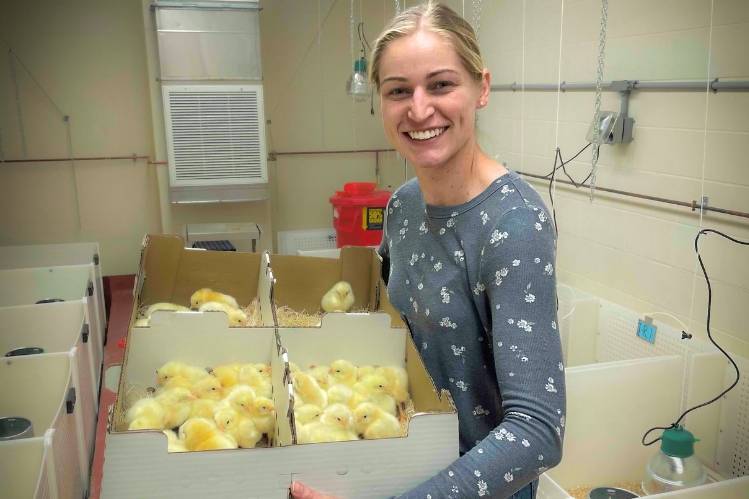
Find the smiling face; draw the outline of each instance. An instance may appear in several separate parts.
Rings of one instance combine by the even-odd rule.
[[[475,143],[474,126],[476,109],[488,102],[489,80],[488,70],[484,70],[482,81],[478,82],[472,78],[453,46],[443,38],[435,34],[420,30],[412,34],[392,41],[382,54],[380,70],[380,89],[381,111],[384,127],[391,144],[415,166],[425,168],[437,168],[448,164],[459,153],[471,148]]]

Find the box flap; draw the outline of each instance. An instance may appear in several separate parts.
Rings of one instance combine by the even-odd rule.
[[[378,269],[373,266],[372,254],[374,250],[368,247],[346,246],[341,249],[341,254],[340,258],[342,267],[341,280],[348,282],[352,287],[355,297],[355,301],[352,308],[357,309],[369,308],[375,300],[376,296],[371,293],[371,282],[373,274],[377,274]]]
[[[145,282],[141,283],[143,287],[140,296],[141,303],[151,304],[170,301],[172,297],[172,291],[176,278],[181,256],[184,249],[184,243],[181,237],[172,235],[148,235],[144,237],[141,258],[141,268],[148,279],[148,286],[144,286]],[[189,295],[186,303],[179,303],[188,307],[189,304]]]
[[[407,370],[409,378],[411,396],[413,400],[415,409],[417,413],[428,412],[457,412],[449,391],[443,390],[438,397],[436,387],[423,362],[417,350],[409,333],[407,336],[406,356],[407,354]]]
[[[337,259],[317,258],[288,255],[273,255],[270,262],[276,282],[274,288],[274,296],[279,306],[289,306],[298,312],[306,311],[308,313],[313,314],[320,311],[322,296],[341,280],[341,260]]]

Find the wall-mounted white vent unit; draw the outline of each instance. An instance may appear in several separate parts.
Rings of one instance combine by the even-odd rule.
[[[163,84],[162,89],[164,105],[172,203],[254,201],[268,198],[268,183],[263,105],[263,90],[261,84],[231,85],[201,85]]]

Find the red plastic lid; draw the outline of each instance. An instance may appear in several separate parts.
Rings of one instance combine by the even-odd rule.
[[[344,191],[335,191],[335,195],[329,198],[330,203],[334,205],[349,205],[372,206],[386,206],[392,194],[390,191],[376,191],[376,183],[348,183],[344,185]]]
[[[343,194],[347,196],[368,195],[374,192],[376,188],[376,183],[345,183]]]
[[[119,340],[118,344],[118,348],[123,349],[125,348],[126,340],[126,338],[122,338],[124,339]]]

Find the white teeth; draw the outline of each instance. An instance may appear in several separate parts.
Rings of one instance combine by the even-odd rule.
[[[423,140],[431,138],[439,135],[446,129],[444,127],[440,128],[426,131],[416,132],[408,132],[410,137],[415,140]]]

